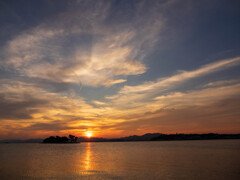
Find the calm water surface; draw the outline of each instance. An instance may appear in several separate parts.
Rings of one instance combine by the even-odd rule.
[[[126,142],[92,143],[68,144],[0,144],[0,179],[77,179],[161,179],[165,180],[170,179],[178,179],[201,180],[210,179],[219,180],[223,179],[230,180],[240,180],[240,140],[210,140],[208,141],[188,141],[146,142]]]

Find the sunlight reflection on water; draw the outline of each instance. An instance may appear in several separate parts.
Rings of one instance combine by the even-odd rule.
[[[86,149],[85,153],[84,166],[85,171],[81,172],[83,174],[92,174],[96,173],[94,171],[90,171],[91,169],[91,152],[92,154],[91,149],[91,143],[87,143]]]
[[[130,142],[96,143],[64,144],[0,144],[0,179],[240,179],[239,165],[239,161],[240,140],[219,140],[217,141],[185,141],[163,142]]]

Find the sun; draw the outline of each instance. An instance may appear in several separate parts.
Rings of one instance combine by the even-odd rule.
[[[85,135],[89,138],[92,137],[92,132],[88,131],[86,133],[85,131]]]

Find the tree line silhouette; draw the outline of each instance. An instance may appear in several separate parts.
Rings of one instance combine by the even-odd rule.
[[[57,136],[51,136],[43,140],[43,143],[78,143],[78,137],[77,137],[73,135],[69,135],[68,137],[64,136],[63,137]]]

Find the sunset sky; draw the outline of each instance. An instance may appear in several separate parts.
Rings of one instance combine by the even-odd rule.
[[[103,1],[89,0],[70,1],[52,0],[33,1],[29,0],[1,0],[0,5],[0,139],[18,139],[43,138],[52,135],[64,135],[73,134],[77,136],[86,136],[90,134],[96,137],[119,137],[131,135],[157,132],[162,133],[240,133],[240,0],[234,0],[150,0],[107,0]]]

